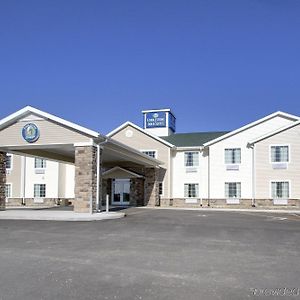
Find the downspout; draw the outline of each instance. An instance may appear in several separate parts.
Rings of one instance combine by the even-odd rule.
[[[208,206],[210,206],[210,151],[209,147],[207,148],[208,154]]]
[[[252,153],[252,207],[255,207],[256,206],[255,201],[256,194],[255,185],[255,144],[253,144],[251,145]]]
[[[25,201],[26,193],[26,157],[24,156],[22,156],[22,172],[23,170],[22,175],[22,205],[26,205]]]
[[[104,141],[98,144],[97,145],[97,182],[96,199],[96,212],[100,212],[101,210],[100,192],[100,158],[101,160],[100,153],[100,149],[103,147],[100,147],[108,142],[108,138],[107,137]]]

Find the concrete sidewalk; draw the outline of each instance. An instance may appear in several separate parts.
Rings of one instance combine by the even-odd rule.
[[[125,213],[121,212],[104,212],[91,214],[87,213],[76,213],[72,211],[68,211],[48,210],[47,209],[41,210],[32,209],[18,210],[9,209],[5,211],[0,211],[0,220],[6,219],[7,220],[30,220],[53,221],[97,221],[104,220],[117,219],[125,217]]]
[[[225,211],[232,212],[254,212],[275,213],[281,213],[296,214],[300,214],[300,210],[298,209],[269,209],[251,208],[247,209],[241,208],[210,208],[206,207],[202,208],[201,207],[197,208],[177,207],[137,207],[139,208],[148,209],[169,210],[173,210],[202,211],[216,211],[227,212]]]

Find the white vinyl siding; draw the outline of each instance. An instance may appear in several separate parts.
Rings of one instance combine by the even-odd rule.
[[[225,164],[240,164],[241,162],[241,149],[239,148],[227,148],[229,149],[225,149]]]
[[[225,185],[225,197],[230,199],[231,198],[240,198],[241,196],[241,183],[239,182],[226,182]]]
[[[271,146],[271,161],[272,163],[281,162],[289,162],[289,147],[287,146]]]
[[[195,198],[199,197],[199,185],[197,184],[184,184],[184,197],[189,198]]]
[[[199,165],[199,152],[185,152],[184,155],[184,163],[185,167],[198,167]]]
[[[271,186],[272,198],[275,199],[288,199],[289,197],[289,191],[290,185],[289,187],[289,182],[285,181],[281,181],[283,182],[271,182]]]

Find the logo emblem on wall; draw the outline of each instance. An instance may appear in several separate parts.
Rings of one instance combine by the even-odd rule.
[[[34,124],[33,123],[29,123],[25,125],[22,130],[22,135],[25,141],[32,143],[36,142],[39,138],[40,134],[38,127]]]
[[[159,114],[158,113],[154,113],[153,116],[155,119],[159,117]]]

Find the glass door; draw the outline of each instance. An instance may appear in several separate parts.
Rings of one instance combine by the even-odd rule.
[[[112,199],[112,204],[117,205],[129,205],[130,199],[130,180],[128,179],[115,179],[112,184],[113,184],[112,189],[112,194],[113,192]]]

